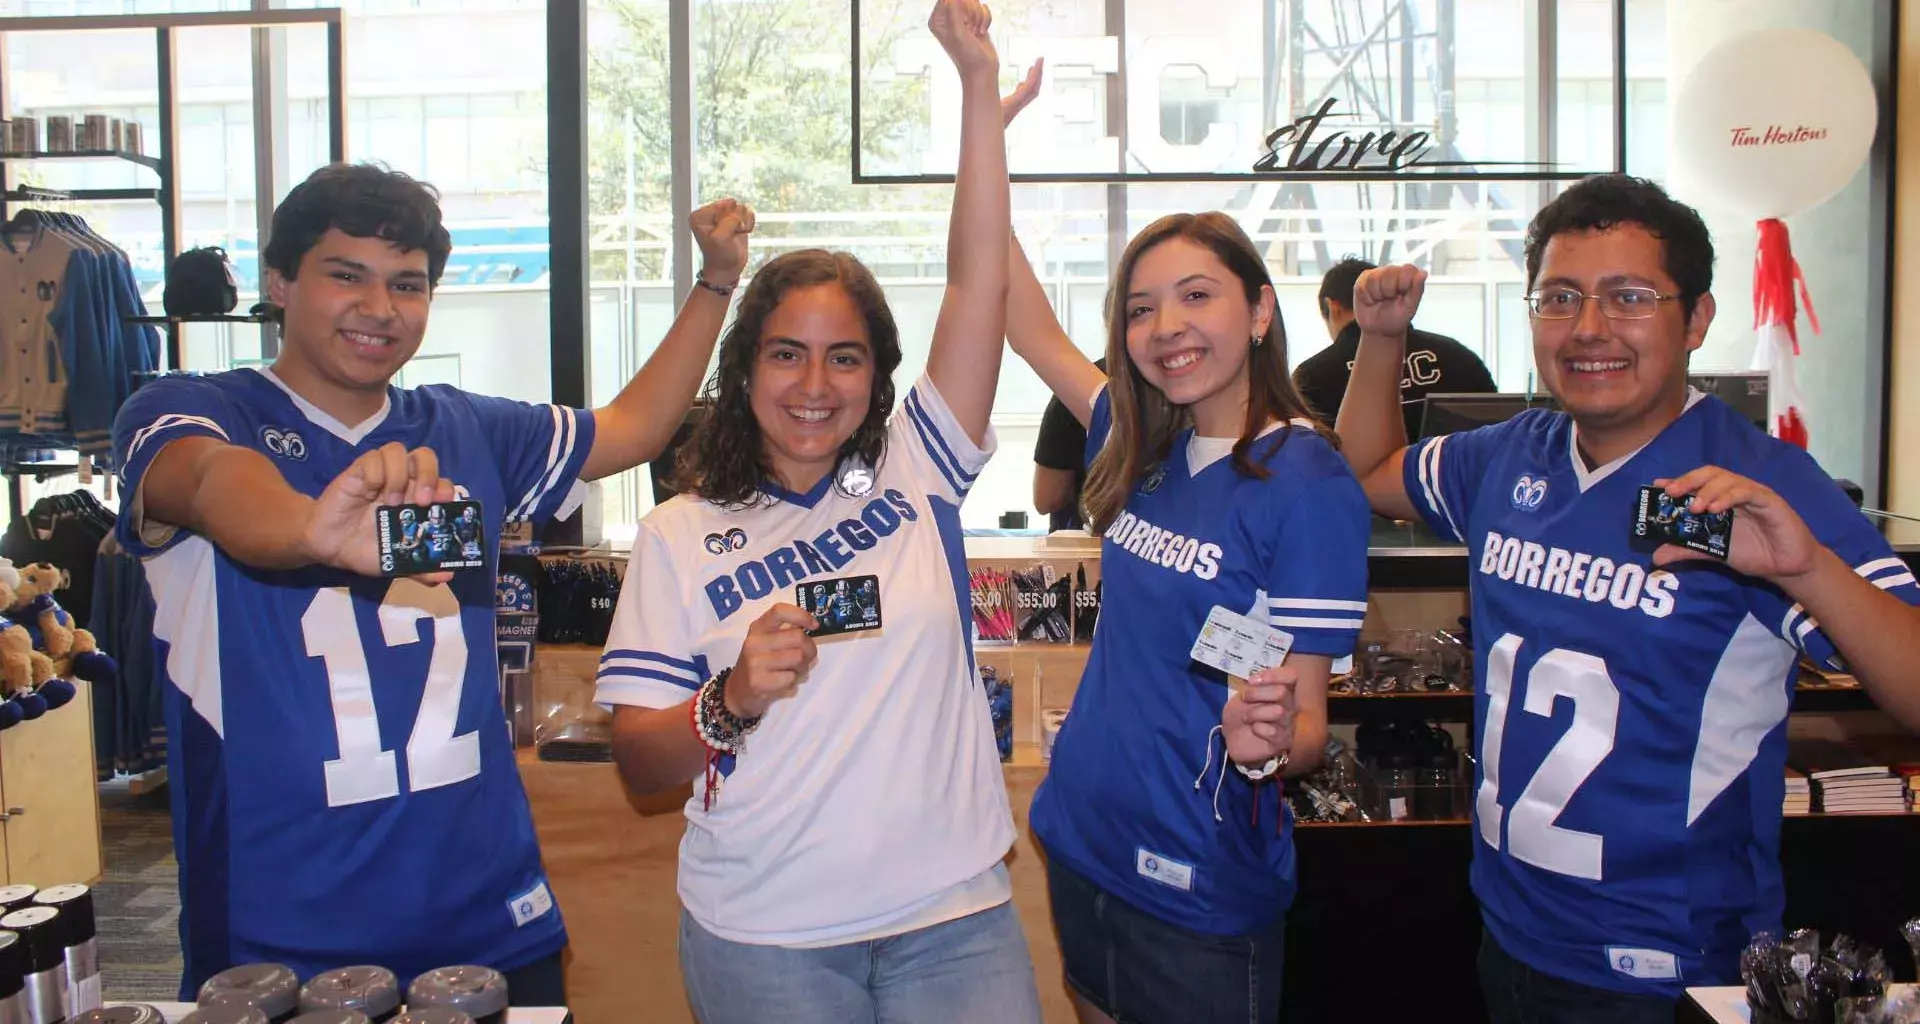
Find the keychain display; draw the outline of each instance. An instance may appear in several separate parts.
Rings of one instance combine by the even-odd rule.
[[[1073,638],[1076,643],[1088,644],[1092,641],[1101,606],[1102,585],[1099,581],[1088,587],[1086,565],[1082,562],[1076,569],[1073,597]]]
[[[539,615],[539,642],[553,644],[580,644],[603,646],[610,630],[621,583],[618,572],[608,562],[589,559],[549,558],[540,560],[540,576],[533,588]]]
[[[1920,1024],[1920,995],[1911,989],[1894,993],[1884,953],[1841,933],[1823,947],[1819,931],[1801,928],[1780,939],[1765,931],[1756,935],[1741,955],[1741,972],[1752,1022],[1762,1024]],[[1914,953],[1920,957],[1920,918],[1907,922],[1902,931]]]
[[[1012,644],[1016,640],[1017,629],[1014,617],[1015,598],[1010,574],[996,569],[974,569],[970,575],[971,602],[976,643],[984,645]]]
[[[995,666],[983,665],[978,670],[992,719],[995,741],[1000,759],[1003,763],[1011,761],[1013,752],[1013,737],[1014,681],[1010,673],[1003,677]]]
[[[1051,564],[1043,563],[1024,570],[1016,570],[1011,575],[1014,588],[1016,615],[1019,621],[1015,634],[1019,641],[1058,643],[1070,643],[1074,637],[1071,616],[1073,601],[1073,582],[1071,576],[1060,576]]]

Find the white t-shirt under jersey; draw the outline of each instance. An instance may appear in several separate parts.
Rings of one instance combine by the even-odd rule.
[[[703,808],[704,785],[696,784],[680,852],[679,893],[690,916],[708,931],[733,942],[790,946],[824,945],[896,934],[1000,904],[1011,897],[1004,871],[996,870],[1015,834],[985,697],[972,665],[970,595],[958,508],[995,445],[974,445],[924,376],[895,411],[873,491],[858,498],[840,493],[831,474],[806,496],[767,484],[772,503],[732,512],[686,494],[660,505],[642,521],[598,677],[597,701],[662,709],[686,703],[706,678],[735,663],[748,626],[776,602],[794,603],[796,585],[852,576],[878,576],[883,628],[819,639],[817,662],[793,696],[775,702],[739,757],[722,758],[723,781],[711,810]]]

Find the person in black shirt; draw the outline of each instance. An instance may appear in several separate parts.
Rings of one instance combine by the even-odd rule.
[[[1080,504],[1081,490],[1085,480],[1087,432],[1057,397],[1050,399],[1045,409],[1036,442],[1033,498],[1036,511],[1050,517],[1050,532],[1083,528]],[[1104,374],[1106,362],[1103,358],[1094,362]]]
[[[1334,266],[1324,275],[1318,298],[1321,314],[1335,343],[1301,363],[1293,373],[1296,387],[1328,426],[1335,422],[1359,344],[1360,329],[1353,312],[1353,290],[1360,275],[1376,265],[1350,256]],[[1409,439],[1419,439],[1425,396],[1430,393],[1490,393],[1498,390],[1485,365],[1473,351],[1450,337],[1414,329],[1409,334],[1401,384],[1402,409]]]

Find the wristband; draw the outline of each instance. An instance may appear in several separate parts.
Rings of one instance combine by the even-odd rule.
[[[1277,775],[1289,762],[1289,752],[1282,752],[1256,768],[1251,768],[1234,761],[1235,769],[1244,777],[1255,782],[1262,781]]]
[[[722,286],[707,280],[703,274],[696,274],[694,285],[706,289],[724,297],[730,297],[738,284]]]

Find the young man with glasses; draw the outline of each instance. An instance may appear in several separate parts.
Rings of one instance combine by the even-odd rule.
[[[1547,205],[1529,226],[1526,253],[1535,365],[1564,411],[1530,410],[1503,424],[1407,445],[1397,397],[1403,345],[1426,275],[1407,265],[1368,272],[1355,289],[1362,339],[1337,431],[1376,512],[1400,518],[1421,517],[1442,535],[1468,544],[1477,667],[1474,889],[1483,908],[1482,982],[1494,1022],[1671,1022],[1685,986],[1739,983],[1737,955],[1755,931],[1780,928],[1784,893],[1778,852],[1788,711],[1799,657],[1852,670],[1880,706],[1910,728],[1920,726],[1920,585],[1877,532],[1806,453],[1764,435],[1729,407],[1686,386],[1687,361],[1713,320],[1711,240],[1697,213],[1646,181],[1613,174],[1584,180]],[[1634,538],[1632,528],[1640,487],[1659,486],[1703,516],[1734,512],[1727,561]]]

